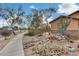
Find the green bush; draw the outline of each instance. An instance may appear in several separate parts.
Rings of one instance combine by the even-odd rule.
[[[40,27],[36,28],[30,27],[32,28],[28,28],[28,33],[24,35],[28,36],[26,35],[33,36],[39,34],[44,34],[42,33],[46,32],[50,30],[50,27],[48,27],[45,25],[41,25]]]
[[[24,34],[24,36],[34,36],[34,31],[32,29],[28,29],[28,33]]]

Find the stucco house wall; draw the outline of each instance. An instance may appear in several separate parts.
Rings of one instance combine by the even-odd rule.
[[[67,30],[79,30],[79,21],[78,23],[79,19],[79,11],[75,12],[69,15],[69,17],[72,17],[72,19],[68,27],[67,26]],[[51,30],[57,30],[60,22],[62,19],[66,20],[66,17],[65,16],[61,16],[59,17],[54,20],[50,22],[51,26]]]

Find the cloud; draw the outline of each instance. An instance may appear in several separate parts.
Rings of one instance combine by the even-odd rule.
[[[79,10],[79,6],[78,6],[74,3],[63,3],[59,5],[59,10],[58,8],[57,13],[61,13],[70,14],[74,12],[75,11]]]
[[[32,9],[36,9],[34,5],[31,5],[30,8]]]
[[[51,17],[46,20],[49,22],[53,20],[53,19],[52,15]],[[46,23],[45,19],[47,18],[44,16],[43,17],[43,23]]]

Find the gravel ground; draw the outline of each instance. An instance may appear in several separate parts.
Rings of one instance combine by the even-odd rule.
[[[11,39],[4,40],[6,39],[2,36],[0,36],[0,51],[10,40]]]
[[[23,44],[24,48],[25,56],[40,56],[38,55],[42,56],[41,55],[47,56],[45,55],[50,56],[55,56],[53,55],[60,56],[64,56],[62,55],[67,56],[74,56],[72,55],[77,56],[79,56],[79,48],[77,48],[78,43],[79,45],[79,40],[74,40],[74,42],[73,43],[66,40],[67,39],[58,40],[55,38],[54,37],[50,40],[47,38],[50,36],[46,35],[41,36],[40,37],[38,36],[24,36],[23,39]],[[44,51],[42,50],[46,51],[47,52],[43,52]],[[52,50],[49,49],[52,48]],[[54,51],[55,49],[56,51],[57,52]],[[41,52],[39,51],[43,51]],[[44,49],[44,47],[45,47],[45,48]],[[61,50],[58,50],[59,49]],[[63,50],[62,51],[62,49],[63,49]]]
[[[11,36],[7,37],[7,40],[5,40],[5,37],[0,35],[0,50],[12,39],[13,39],[15,35],[12,34]],[[20,34],[18,33],[20,32],[16,31],[15,30],[16,34]]]

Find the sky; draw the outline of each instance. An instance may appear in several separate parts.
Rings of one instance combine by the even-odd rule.
[[[67,15],[73,13],[75,11],[79,10],[79,4],[77,3],[1,3],[0,6],[7,7],[8,6],[16,8],[21,5],[22,5],[24,10],[26,13],[26,14],[30,14],[32,9],[38,9],[38,10],[51,7],[52,8],[56,10],[56,13],[54,13],[51,15],[53,16],[48,19],[49,22],[61,15]],[[0,17],[0,27],[2,27],[3,21],[2,17],[1,19]],[[5,20],[4,21],[4,26],[8,25],[7,24]]]

